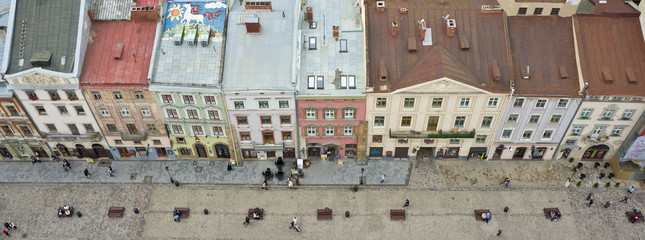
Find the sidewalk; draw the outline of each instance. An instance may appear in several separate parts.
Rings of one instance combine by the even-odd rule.
[[[145,183],[170,184],[169,175],[165,168],[167,166],[173,178],[183,184],[195,184],[260,185],[264,179],[261,173],[270,167],[272,172],[278,171],[273,161],[259,160],[245,160],[243,166],[234,167],[232,171],[227,171],[227,161],[205,161],[177,160],[175,161],[113,161],[111,165],[115,173],[115,177],[109,177],[106,167],[100,167],[95,163],[90,163],[83,161],[71,161],[72,170],[65,172],[62,166],[62,162],[45,162],[34,164],[30,162],[0,162],[0,168],[2,172],[0,176],[0,183]],[[365,169],[364,174],[368,185],[380,185],[381,175],[386,174],[386,181],[381,185],[390,185],[403,186],[408,184],[410,175],[411,162],[404,160],[378,160],[370,161],[366,164],[357,164],[355,160],[344,160],[344,166],[339,166],[336,161],[317,161],[313,161],[310,167],[303,170],[304,176],[300,180],[300,185],[344,185],[348,186],[358,184],[361,173],[361,167]],[[285,179],[280,181],[275,177],[268,182],[269,186],[282,185],[287,186],[286,177],[291,166],[290,161],[286,161],[285,168]],[[82,172],[84,168],[88,168],[90,175],[90,179],[86,179]]]

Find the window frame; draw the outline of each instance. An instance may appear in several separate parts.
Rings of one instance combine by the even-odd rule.
[[[219,126],[213,126],[211,129],[213,133],[214,136],[225,136],[225,131],[223,127]]]
[[[500,139],[511,139],[514,131],[514,129],[503,129],[501,134],[500,135]],[[505,133],[508,132],[509,132],[507,137],[506,135],[505,137]]]
[[[120,91],[113,91],[112,94],[113,94],[113,98],[116,99],[123,99],[123,96]]]
[[[233,101],[234,105],[234,109],[237,110],[245,109],[245,106],[244,101]]]
[[[143,91],[135,91],[134,94],[135,99],[137,100],[141,100],[145,99],[145,97]]]
[[[415,108],[415,106],[416,98],[412,97],[405,97],[403,103],[403,108]]]
[[[526,99],[524,98],[516,98],[514,102],[513,101],[513,106],[511,107],[516,108],[523,108],[523,106],[526,101]],[[518,104],[519,102],[519,106]]]
[[[110,116],[110,112],[108,108],[99,108],[99,112],[101,116],[105,117],[109,117]]]
[[[497,97],[490,97],[489,99],[488,97],[487,108],[497,108],[499,103],[499,98]],[[493,102],[492,106],[491,103],[491,102]]]
[[[204,132],[202,126],[198,125],[192,125],[191,128],[192,131],[195,136],[204,136]]]
[[[240,132],[240,140],[243,141],[252,141],[251,134],[250,132],[246,131],[244,132]]]
[[[186,109],[186,115],[188,119],[200,119],[199,112],[197,109]]]
[[[487,135],[476,135],[475,138],[475,143],[478,144],[485,144],[487,139]],[[479,141],[482,140],[479,138],[483,137],[483,141]]]
[[[207,96],[203,96],[204,100],[204,103],[207,105],[216,105],[217,103],[216,97],[212,95],[205,95]]]
[[[184,134],[184,133],[182,125],[171,125],[171,128],[173,132],[173,134]]]
[[[82,105],[73,105],[72,107],[74,108],[78,116],[79,115],[87,115],[87,113],[83,107]]]
[[[152,116],[151,112],[149,108],[140,108],[141,115],[144,117],[150,117]]]
[[[236,116],[237,124],[238,125],[249,125],[248,121],[248,117],[246,116]],[[242,120],[243,123],[242,124],[240,120]]]
[[[261,100],[259,101],[258,102],[258,108],[261,109],[269,109],[269,101],[265,100]]]
[[[542,109],[546,108],[546,107],[548,103],[548,99],[537,99],[537,100],[535,104],[534,108],[538,109]],[[539,106],[540,105],[542,106]]]
[[[263,115],[261,116],[260,117],[260,121],[261,119],[260,124],[263,125],[272,125],[272,117],[268,115]],[[267,124],[266,122],[265,124],[265,120],[268,120]]]
[[[130,117],[131,115],[131,114],[128,108],[126,107],[121,107],[119,110],[120,113],[122,117]]]
[[[377,97],[375,101],[375,108],[385,108],[387,107],[387,103],[388,99],[384,97]]]
[[[162,94],[161,96],[163,104],[164,103],[174,103],[174,100],[172,95],[168,94]]]
[[[280,124],[291,124],[291,116],[289,115],[280,115]],[[285,120],[286,118],[287,122],[285,122]]]
[[[184,104],[195,104],[194,96],[192,95],[182,95],[182,99]]]
[[[443,104],[444,97],[443,99],[443,97],[439,97],[437,98],[433,98],[431,104],[431,108],[442,108]],[[438,103],[438,106],[435,105]]]
[[[317,127],[312,126],[308,126],[307,128],[306,126],[306,132],[308,137],[317,136]]]
[[[401,127],[407,128],[412,127],[412,116],[404,115],[406,116],[401,116],[400,128]],[[408,125],[403,125],[406,124]]]
[[[529,119],[527,123],[528,124],[539,124],[539,123],[541,119],[541,115],[539,114],[531,114]],[[534,122],[534,117],[536,117],[537,115],[537,120],[536,118]]]
[[[305,118],[308,119],[317,119],[317,111],[318,113],[317,109],[310,108],[306,108],[308,109],[305,109]]]
[[[567,108],[570,101],[568,100],[570,99],[562,98],[560,99],[559,99],[557,104],[556,107],[557,108]],[[562,106],[563,100],[564,102],[564,106]]]
[[[593,109],[591,108],[586,108],[582,110],[578,118],[579,119],[585,120],[590,119],[591,115],[593,111]]]
[[[572,131],[571,129],[571,134],[569,135],[574,136],[579,136],[584,128],[583,126],[573,126]]]
[[[533,15],[542,15],[544,8],[538,7],[537,6],[534,10]]]
[[[178,114],[177,109],[171,108],[167,108],[166,111],[167,118],[177,119],[179,118]]]
[[[471,99],[470,97],[463,97],[461,98],[460,99],[459,104],[459,108],[468,108],[470,107],[470,103]]]
[[[453,124],[453,128],[465,128],[467,117],[468,116],[455,116],[455,119]],[[458,122],[462,123],[460,124],[462,125],[458,125]],[[461,119],[462,118],[464,119]]]
[[[344,53],[348,52],[348,46],[347,39],[340,39],[339,42],[339,51],[340,53]]]
[[[518,10],[517,15],[526,15],[526,14],[528,10],[528,8],[524,7],[520,7]]]
[[[528,130],[524,130],[521,137],[520,136],[520,140],[529,140],[529,142],[532,138],[535,131],[532,129],[526,129]],[[530,133],[528,137],[526,137],[527,132]]]
[[[549,124],[559,124],[561,122],[562,118],[562,114],[553,114],[549,120]],[[557,121],[553,121],[556,116],[557,116]]]
[[[289,101],[287,100],[279,100],[279,108],[282,109],[289,108]],[[284,106],[283,104],[284,102]]]
[[[331,126],[328,126],[324,127],[324,130],[325,136],[335,136],[335,128],[337,127]]]
[[[509,114],[507,119],[506,122],[507,123],[518,123],[518,122],[520,118],[520,114],[518,113],[513,113]],[[515,116],[515,118],[512,122],[511,120],[511,117],[514,116]]]
[[[207,110],[207,113],[210,120],[220,120],[221,118],[219,114],[219,111],[217,110]]]
[[[543,131],[543,135],[541,136],[541,140],[550,140],[552,139],[555,132],[554,130],[550,129],[546,129]],[[547,137],[544,136],[548,133],[549,133],[549,136]]]
[[[347,126],[343,127],[343,136],[354,136],[354,127],[352,126]]]
[[[383,135],[373,135],[372,138],[372,143],[382,143],[383,141]]]
[[[376,128],[384,128],[385,126],[385,120],[386,116],[374,116],[374,122],[373,127]],[[379,122],[383,124],[381,125],[377,125],[378,122],[379,124]],[[383,118],[381,119],[376,119],[378,118]],[[383,121],[378,121],[381,120]]]
[[[491,128],[493,123],[494,117],[492,116],[483,116],[482,121],[480,127],[483,128]],[[487,118],[489,118],[489,121],[487,126],[484,125],[485,121],[486,123]]]

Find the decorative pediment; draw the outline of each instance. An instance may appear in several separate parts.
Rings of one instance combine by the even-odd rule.
[[[463,84],[457,82],[444,79],[433,81],[402,89],[401,93],[480,93],[485,91],[477,89],[471,86]]]
[[[46,75],[38,73],[31,73],[33,74],[29,74],[22,77],[22,83],[25,84],[43,85],[48,84],[57,84],[59,80],[59,78],[58,77]]]

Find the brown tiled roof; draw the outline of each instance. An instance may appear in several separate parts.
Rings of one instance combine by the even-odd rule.
[[[504,27],[504,16],[500,13],[481,13],[481,5],[497,4],[497,1],[458,0],[450,1],[442,6],[439,1],[411,0],[408,1],[386,1],[386,8],[384,12],[377,12],[376,5],[374,1],[367,1],[368,8],[367,13],[369,68],[370,85],[376,91],[380,91],[379,86],[385,83],[379,80],[378,68],[379,62],[383,62],[387,69],[390,91],[445,77],[492,92],[510,92],[510,72]],[[426,27],[432,30],[432,46],[423,46],[419,32],[418,20],[425,19]],[[441,18],[447,14],[450,19],[456,19],[456,32],[454,37],[447,37],[446,22]],[[493,81],[491,75],[491,62],[496,62],[500,70],[501,81]],[[416,42],[416,53],[408,53],[408,41],[412,37]],[[393,19],[399,26],[396,38],[391,36],[391,28]],[[469,50],[461,50],[460,38],[467,39]],[[408,8],[407,14],[401,14],[399,8]]]
[[[587,15],[578,15],[573,18],[580,59],[581,70],[584,82],[588,83],[587,94],[601,96],[605,95],[632,96],[645,96],[645,44],[640,23],[638,17],[615,17]],[[629,78],[636,83],[628,83]]]
[[[521,95],[562,96],[578,96],[579,89],[578,74],[575,56],[575,51],[572,24],[572,18],[535,16],[508,17],[513,65],[512,71],[515,82],[515,93]],[[529,65],[529,79],[522,78]],[[564,80],[561,71],[569,78]]]
[[[600,3],[599,4],[600,0],[589,0],[594,6],[594,14],[600,15],[600,14],[608,16],[634,16],[638,17],[641,13],[629,5],[623,0],[606,0],[606,3]]]

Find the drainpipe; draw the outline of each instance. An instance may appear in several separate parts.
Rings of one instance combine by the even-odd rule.
[[[296,129],[295,133],[296,135],[296,155],[299,160],[301,158],[300,147],[300,129],[298,113],[299,109],[298,107],[298,103],[296,97],[298,91],[296,89],[294,92],[294,99],[295,105],[294,103],[295,109]]]

